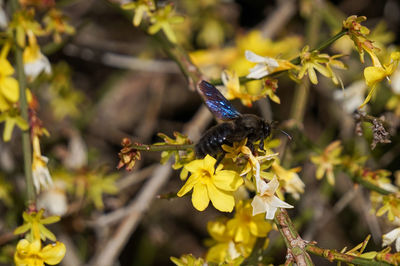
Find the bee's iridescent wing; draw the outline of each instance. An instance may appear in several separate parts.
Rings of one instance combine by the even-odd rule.
[[[225,121],[232,120],[237,118],[241,115],[231,104],[219,91],[216,87],[209,83],[203,80],[199,85],[199,87],[205,99],[206,104],[215,117],[221,120]]]

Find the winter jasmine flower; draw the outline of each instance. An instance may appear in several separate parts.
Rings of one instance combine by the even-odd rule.
[[[239,174],[234,171],[226,170],[222,170],[223,166],[221,163],[215,170],[214,168],[216,161],[216,159],[208,155],[203,159],[195,160],[185,165],[184,168],[191,172],[191,176],[188,179],[185,184],[180,190],[177,195],[181,197],[193,189],[192,200],[193,205],[197,210],[202,211],[206,209],[210,200],[215,208],[224,212],[231,212],[235,204],[233,194],[243,183],[243,181]]]
[[[247,78],[260,79],[268,75],[274,71],[279,65],[278,61],[272,58],[268,57],[263,57],[252,52],[248,50],[245,51],[245,58],[251,62],[257,63],[257,65],[251,69],[250,70],[250,74],[247,75]]]
[[[266,212],[266,219],[274,219],[275,213],[278,208],[293,208],[293,206],[283,201],[274,195],[279,187],[279,182],[275,175],[274,178],[268,183],[262,180],[259,185],[260,185],[258,193],[253,199],[251,204],[253,208],[253,215],[255,215]]]
[[[367,87],[364,81],[360,80],[351,84],[346,88],[343,90],[339,90],[335,91],[333,96],[335,100],[339,101],[343,107],[343,108],[347,113],[351,114],[363,103],[364,99],[364,94],[367,88]]]
[[[51,66],[49,61],[47,57],[42,54],[39,47],[36,43],[33,44],[25,48],[23,53],[24,69],[25,73],[28,77],[29,79],[34,80],[37,76],[43,72],[47,74],[51,74]]]
[[[48,244],[43,249],[40,239],[36,239],[31,242],[25,239],[23,239],[18,242],[14,256],[14,261],[17,266],[35,265],[39,266],[43,266],[45,263],[51,265],[55,265],[59,263],[64,257],[66,252],[66,248],[64,244],[58,241],[53,244]]]

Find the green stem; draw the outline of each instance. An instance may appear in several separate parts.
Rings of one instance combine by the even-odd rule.
[[[171,144],[163,145],[155,145],[139,144],[135,143],[137,144],[132,144],[131,147],[136,150],[145,151],[159,152],[162,151],[176,151],[181,150],[194,149],[195,144],[189,144],[175,145]]]
[[[353,264],[358,265],[374,265],[378,266],[393,265],[392,262],[380,261],[378,261],[374,259],[368,259],[354,256],[341,253],[337,251],[333,250],[326,249],[320,248],[314,245],[308,245],[306,248],[308,252],[328,259],[330,261],[339,261]]]
[[[22,144],[24,163],[24,168],[26,180],[27,198],[27,205],[30,206],[35,205],[36,198],[33,181],[32,170],[31,143],[30,138],[29,129],[22,132]],[[22,56],[23,52],[23,48],[18,46],[17,42],[15,40],[15,56],[16,66],[17,78],[19,85],[20,95],[19,101],[21,113],[22,118],[29,122],[28,107],[26,96],[26,79],[24,71],[23,58]],[[19,8],[19,4],[18,0],[13,0],[12,2],[13,12],[15,13]]]
[[[377,192],[383,195],[388,195],[393,193],[380,187],[368,181],[367,181],[360,176],[353,175],[349,174],[350,177],[353,181],[354,182],[361,185],[369,190]]]
[[[310,257],[305,248],[307,243],[300,237],[291,220],[288,214],[285,209],[277,209],[275,216],[274,221],[278,228],[283,238],[285,243],[288,250],[287,258],[292,257],[295,262],[299,265],[314,265]]]
[[[342,37],[347,34],[348,30],[346,29],[342,29],[342,30],[322,43],[312,50],[313,51],[321,51],[326,48],[334,42]],[[243,76],[239,77],[240,84],[243,84],[256,79],[250,78],[245,77],[247,76]],[[300,56],[299,56],[289,61],[293,64],[297,65],[301,63],[301,59]],[[223,85],[221,78],[216,80],[212,80],[210,83],[216,86],[221,85]],[[287,70],[283,70],[285,71],[275,72],[270,74],[265,77],[274,77],[285,72],[287,72]],[[313,25],[317,25],[319,24],[315,24]]]

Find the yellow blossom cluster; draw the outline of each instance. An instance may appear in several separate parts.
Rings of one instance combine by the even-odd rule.
[[[151,25],[148,29],[148,33],[153,35],[162,30],[168,39],[171,43],[176,43],[177,39],[172,27],[173,24],[178,24],[183,22],[185,18],[176,15],[172,4],[168,4],[162,8],[156,7],[156,6],[153,0],[141,0],[133,2],[122,5],[122,8],[126,10],[134,10],[133,23],[134,26],[138,27],[143,19],[147,16]]]
[[[17,266],[38,265],[38,266],[46,264],[53,265],[60,263],[66,252],[66,247],[62,242],[56,241],[56,236],[43,225],[55,223],[60,220],[60,217],[54,216],[43,218],[44,209],[42,209],[37,212],[33,211],[29,213],[27,212],[23,213],[24,224],[14,230],[14,234],[20,235],[21,234],[25,234],[25,238],[18,242],[14,256],[14,261]],[[49,244],[43,247],[41,243],[47,239],[48,239],[54,242],[53,244]]]

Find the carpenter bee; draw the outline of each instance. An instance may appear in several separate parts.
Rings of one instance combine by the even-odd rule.
[[[209,83],[203,80],[199,85],[207,106],[214,116],[224,122],[214,126],[205,132],[198,143],[195,146],[195,152],[198,157],[203,157],[207,154],[214,156],[222,153],[223,157],[219,157],[218,162],[222,160],[225,154],[221,146],[224,144],[232,146],[234,142],[238,142],[246,138],[247,138],[247,145],[254,153],[254,148],[253,143],[260,140],[259,146],[260,150],[264,148],[264,139],[268,137],[271,133],[271,124],[267,122],[263,119],[253,114],[240,114],[222,94],[218,90],[218,89]]]

